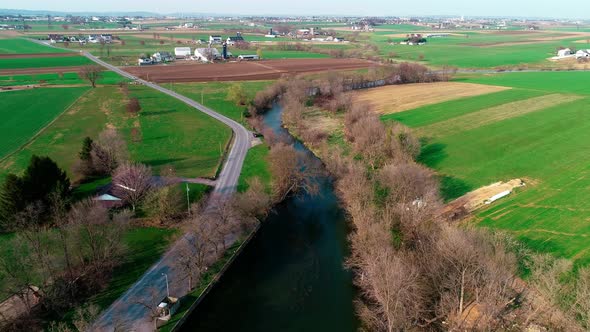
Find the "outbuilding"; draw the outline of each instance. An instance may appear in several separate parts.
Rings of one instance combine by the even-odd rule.
[[[196,48],[194,54],[194,58],[197,60],[205,62],[210,62],[221,58],[221,54],[219,52],[216,48]]]
[[[186,58],[191,56],[191,48],[189,47],[176,47],[174,50],[174,52],[176,59],[181,59]]]

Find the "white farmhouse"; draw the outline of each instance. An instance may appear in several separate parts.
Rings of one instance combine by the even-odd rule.
[[[211,62],[213,61],[221,58],[221,54],[219,52],[216,48],[196,48],[194,54],[194,58],[197,60],[205,62]]]
[[[221,44],[223,41],[221,36],[219,35],[210,35],[209,38],[209,43],[212,44]]]
[[[567,48],[563,49],[562,49],[557,52],[557,57],[566,57],[571,55],[571,49]]]

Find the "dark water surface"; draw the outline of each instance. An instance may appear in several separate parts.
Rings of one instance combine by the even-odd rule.
[[[256,235],[215,287],[187,320],[181,331],[356,331],[357,325],[352,303],[354,294],[350,273],[343,269],[343,259],[349,254],[346,240],[347,227],[343,212],[339,207],[329,177],[318,178],[321,191],[320,195],[290,198],[275,208],[275,212],[270,215]],[[265,123],[279,135],[287,133],[281,126],[281,108],[276,106],[265,115]],[[296,148],[309,153],[301,144],[296,143]]]

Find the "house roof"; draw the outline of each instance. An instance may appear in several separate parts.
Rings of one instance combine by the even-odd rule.
[[[234,36],[233,37],[229,37],[227,38],[231,41],[244,41],[244,38],[241,36]]]

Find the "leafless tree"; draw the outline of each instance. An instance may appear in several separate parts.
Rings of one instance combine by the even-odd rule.
[[[124,163],[128,160],[128,155],[127,144],[116,129],[112,128],[108,128],[101,132],[97,140],[92,145],[92,150],[91,154],[92,158],[93,166],[96,172],[105,175],[110,174],[120,165]]]
[[[94,89],[96,87],[96,83],[102,76],[102,71],[103,71],[102,67],[101,67],[97,65],[86,65],[80,70],[79,75],[82,78],[88,80],[91,84]]]
[[[270,169],[272,174],[273,191],[273,195],[277,201],[282,201],[288,194],[293,193],[306,192],[312,194],[318,193],[318,187],[314,177],[321,173],[321,169],[317,163],[308,156],[295,150],[294,146],[281,143],[276,143],[271,149],[269,156]]]
[[[125,163],[118,167],[113,174],[113,190],[116,195],[132,206],[132,210],[135,211],[137,204],[142,201],[153,187],[152,173],[151,168],[145,165],[137,163]]]

